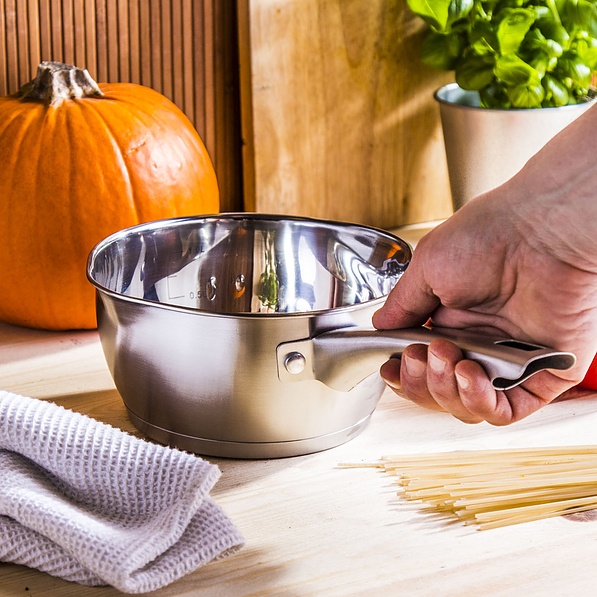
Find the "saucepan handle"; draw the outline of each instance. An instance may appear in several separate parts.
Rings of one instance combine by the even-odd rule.
[[[477,361],[483,366],[497,390],[508,390],[518,385],[539,371],[547,369],[567,370],[575,364],[576,358],[573,354],[512,339],[491,337],[481,334],[443,328],[430,329],[423,327],[384,331],[349,327],[326,332],[314,337],[280,344],[277,348],[278,374],[281,381],[288,382],[308,380],[317,380],[336,390],[348,391],[361,381],[376,371],[390,357],[400,356],[407,345],[414,344],[428,344],[435,338],[449,339],[461,348],[466,358]]]

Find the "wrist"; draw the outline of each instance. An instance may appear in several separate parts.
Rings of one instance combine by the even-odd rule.
[[[597,243],[595,243],[592,223],[597,221],[597,164],[594,159],[594,150],[589,147],[597,135],[597,110],[592,109],[549,143],[545,148],[529,161],[519,174],[496,190],[496,195],[506,202],[512,215],[512,222],[525,242],[536,245],[539,249],[584,269],[597,272]]]

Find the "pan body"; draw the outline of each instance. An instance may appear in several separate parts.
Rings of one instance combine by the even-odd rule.
[[[354,327],[370,327],[371,318],[407,266],[411,254],[408,245],[392,235],[367,227],[325,221],[242,213],[186,218],[153,222],[121,231],[99,243],[89,257],[87,276],[97,290],[98,329],[107,363],[133,423],[144,433],[157,441],[202,454],[238,458],[274,458],[304,454],[329,448],[351,439],[365,427],[385,387],[376,370],[347,392],[336,391],[316,380],[284,382],[279,379],[276,349],[282,343],[309,338],[329,330]]]

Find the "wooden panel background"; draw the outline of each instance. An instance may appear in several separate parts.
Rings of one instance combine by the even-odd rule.
[[[245,205],[250,209],[355,221],[381,227],[389,227],[446,217],[452,212],[439,112],[432,97],[435,89],[452,77],[422,66],[419,59],[422,25],[406,8],[405,0],[239,0],[239,26],[244,152]]]
[[[222,209],[228,211],[242,208],[242,178],[238,75],[237,17],[236,2],[217,0],[0,0],[0,95],[14,92],[34,75],[38,63],[44,60],[55,60],[87,68],[92,76],[100,82],[128,81],[149,86],[165,94],[183,110],[200,133],[213,160],[220,186]]]
[[[187,114],[203,138],[213,160],[220,184],[223,212],[242,209],[338,219],[389,227],[445,217],[452,213],[438,109],[432,98],[433,90],[451,77],[422,67],[419,58],[421,23],[406,10],[404,0],[141,0],[0,0],[0,95],[13,91],[31,78],[40,60],[58,60],[86,67],[98,81],[130,81],[151,86],[172,99]]]

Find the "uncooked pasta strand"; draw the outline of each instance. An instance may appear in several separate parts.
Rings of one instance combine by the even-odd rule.
[[[422,461],[427,460],[434,461],[437,459],[445,459],[451,462],[455,462],[459,459],[465,461],[476,460],[487,461],[487,459],[499,459],[504,456],[507,458],[515,457],[526,458],[534,456],[544,457],[553,456],[560,457],[568,455],[578,455],[582,456],[591,455],[597,455],[597,445],[579,445],[577,446],[551,447],[539,447],[504,449],[474,450],[464,450],[418,454],[386,455],[380,459],[381,462],[390,461],[397,462]]]
[[[568,500],[564,502],[557,502],[525,507],[527,508],[514,508],[508,512],[489,512],[479,513],[475,515],[475,521],[485,529],[494,528],[508,524],[516,524],[533,520],[538,520],[556,516],[578,512],[593,508],[597,506],[597,496],[592,497],[579,500]]]
[[[345,467],[371,466],[382,470],[389,475],[396,476],[404,498],[413,501],[420,501],[427,507],[454,515],[465,524],[474,524],[483,530],[597,508],[597,446],[567,446],[468,451],[384,456],[377,463],[362,465],[340,465]]]
[[[566,479],[548,479],[536,481],[527,479],[522,481],[516,477],[499,483],[492,482],[486,483],[481,482],[477,483],[467,481],[462,483],[452,482],[441,485],[426,484],[422,486],[415,484],[400,484],[405,492],[423,495],[427,494],[432,495],[440,489],[455,495],[461,494],[473,497],[477,495],[514,494],[523,491],[531,493],[535,491],[540,491],[551,488],[554,492],[563,491],[570,487],[591,492],[597,487],[595,479],[588,481],[580,477],[577,481]]]

